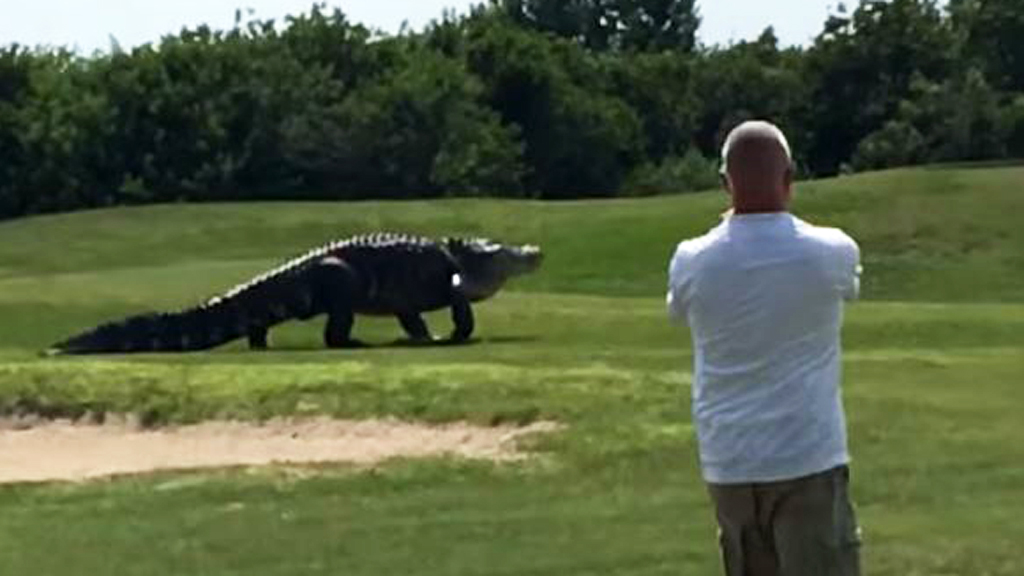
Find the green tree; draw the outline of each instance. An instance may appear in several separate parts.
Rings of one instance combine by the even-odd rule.
[[[1019,159],[1024,159],[1024,94],[1018,94],[1001,110],[1002,114],[1001,125],[1005,127],[1006,131],[1006,138],[1007,154],[1011,157]]]
[[[121,179],[114,187],[129,201],[218,200],[283,197],[295,190],[300,178],[282,161],[281,128],[287,119],[309,113],[314,107],[340,95],[339,81],[331,77],[329,68],[298,61],[269,23],[256,22],[223,33],[201,28],[165,38],[158,46],[143,46],[128,54],[114,54],[98,62],[97,74],[104,79],[114,129],[106,146],[117,155]]]
[[[726,48],[713,48],[694,62],[694,89],[698,99],[698,112],[694,141],[705,156],[716,158],[726,133],[741,121],[752,118],[764,118],[781,125],[793,142],[794,150],[802,153],[804,137],[800,114],[807,101],[807,87],[801,75],[801,53],[794,49],[780,50],[773,29],[767,28],[756,41],[739,43]]]
[[[901,102],[908,97],[912,80],[917,74],[929,79],[941,79],[954,72],[956,39],[934,0],[863,0],[851,15],[840,14],[831,17],[806,56],[805,80],[811,88],[806,125],[811,137],[807,144],[808,162],[813,172],[821,174],[835,173],[841,164],[851,157],[859,142],[894,117]]]
[[[25,209],[18,187],[19,174],[27,168],[22,138],[26,128],[23,110],[29,97],[32,56],[28,51],[17,45],[13,45],[9,47],[0,48],[0,218],[24,213]]]
[[[1016,91],[1024,91],[1024,2],[1020,0],[950,0],[949,7],[953,23],[962,37],[964,56],[983,69],[989,82],[997,89]]]
[[[0,187],[6,189],[0,196],[7,215],[13,215],[107,205],[114,201],[109,191],[109,174],[103,170],[102,161],[109,151],[103,144],[103,135],[107,128],[104,96],[92,85],[91,63],[63,50],[48,52],[22,52],[15,47],[2,59],[6,102],[0,103],[0,144],[3,148],[4,169],[0,173]]]
[[[514,129],[501,125],[496,114],[481,105],[482,87],[459,63],[434,52],[420,50],[403,38],[387,41],[406,43],[406,65],[395,68],[372,83],[364,83],[342,102],[290,123],[286,134],[287,156],[307,177],[307,183],[314,188],[332,192],[333,197],[347,198],[371,196],[402,198],[441,195],[445,193],[516,195],[522,190],[521,146],[516,141]]]
[[[396,37],[374,32],[321,5],[283,22],[240,20],[229,31],[185,30],[148,46],[85,57],[59,50],[0,48],[0,217],[122,203],[273,198],[434,197],[449,194],[524,195],[556,199],[703,187],[724,134],[740,120],[753,117],[772,119],[787,131],[801,167],[813,174],[829,174],[848,164],[865,169],[924,162],[1024,156],[1024,96],[1021,0],[951,0],[945,12],[932,0],[862,0],[851,13],[841,12],[830,18],[811,48],[781,48],[771,27],[753,41],[694,49],[694,36],[699,20],[694,0],[488,0],[463,17],[450,12],[421,32],[405,30]]]
[[[380,75],[401,64],[402,55],[394,44],[378,45],[373,39],[371,32],[363,26],[351,22],[339,8],[328,13],[322,5],[314,5],[310,12],[285,18],[286,28],[281,32],[280,39],[288,53],[304,66],[327,70],[331,78],[337,81],[345,92],[353,90],[363,83],[371,81]]]
[[[504,125],[516,125],[525,145],[524,158],[530,171],[526,180],[528,189],[545,198],[615,195],[626,174],[643,159],[642,125],[635,111],[620,98],[611,93],[606,74],[596,57],[571,41],[555,40],[504,24],[500,18],[478,20],[470,30],[466,56],[469,69],[484,82],[487,104],[499,114]]]
[[[610,79],[612,93],[623,100],[638,116],[643,126],[644,154],[648,160],[659,161],[668,156],[683,154],[696,139],[697,124],[700,117],[702,103],[698,95],[694,70],[698,65],[695,58],[684,58],[672,52],[640,53],[627,57],[611,56],[601,60]]]
[[[503,12],[519,25],[577,41],[588,48],[596,50],[654,51],[673,50],[688,52],[693,51],[700,20],[694,0],[499,0]]]
[[[915,77],[910,98],[901,105],[898,117],[912,123],[924,138],[924,162],[966,161],[999,158],[1005,154],[1008,126],[1004,124],[1000,109],[998,95],[987,83],[982,72],[974,67],[968,69],[940,83],[932,82],[922,77]]]
[[[661,51],[668,50],[690,52],[696,47],[696,36],[701,20],[694,0],[620,0],[615,2],[616,28],[618,39],[618,46],[626,50],[649,51]]]

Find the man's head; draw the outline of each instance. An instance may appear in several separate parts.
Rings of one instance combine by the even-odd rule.
[[[791,194],[793,175],[792,158],[788,142],[781,130],[772,124],[764,121],[747,121],[734,128],[729,134],[722,148],[722,173],[725,185],[733,199],[733,205],[737,213],[781,211],[787,209]]]

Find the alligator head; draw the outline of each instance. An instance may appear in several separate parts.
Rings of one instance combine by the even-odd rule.
[[[533,272],[540,266],[543,256],[539,247],[534,245],[511,246],[483,238],[445,238],[444,246],[459,265],[462,272],[457,280],[463,291],[471,301],[483,300],[495,294],[509,278]]]

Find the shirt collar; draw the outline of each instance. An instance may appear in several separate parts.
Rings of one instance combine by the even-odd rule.
[[[787,211],[781,211],[779,212],[751,213],[745,214],[731,214],[725,221],[737,223],[742,223],[771,222],[792,219],[792,214]]]

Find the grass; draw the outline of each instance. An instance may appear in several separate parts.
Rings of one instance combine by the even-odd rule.
[[[305,574],[718,574],[712,517],[699,476],[688,404],[690,351],[687,336],[666,324],[661,299],[666,261],[675,241],[711,226],[724,201],[717,193],[681,197],[550,204],[461,200],[430,203],[189,205],[109,210],[0,223],[0,411],[79,416],[88,412],[135,411],[151,422],[184,422],[216,417],[258,419],[278,414],[387,415],[432,422],[465,419],[484,424],[555,419],[569,424],[564,432],[525,441],[540,457],[530,463],[499,465],[440,459],[396,461],[373,469],[330,466],[169,473],[84,484],[16,485],[0,489],[0,574],[250,575]],[[842,226],[861,240],[866,266],[865,301],[850,308],[845,329],[845,395],[854,457],[854,493],[866,534],[866,572],[879,575],[1023,574],[1024,452],[1019,429],[1024,371],[1024,228],[1019,225],[1024,168],[997,169],[896,171],[801,185],[796,211],[814,221]],[[130,311],[188,305],[327,239],[378,227],[433,233],[477,233],[542,244],[549,254],[542,271],[478,308],[479,341],[461,348],[414,349],[389,346],[350,352],[324,352],[319,343],[319,323],[297,323],[272,334],[274,351],[254,354],[237,344],[204,354],[40,360],[35,352],[72,331]],[[398,335],[396,322],[359,320],[357,335],[384,344]],[[430,318],[437,330],[448,329],[444,313]]]

